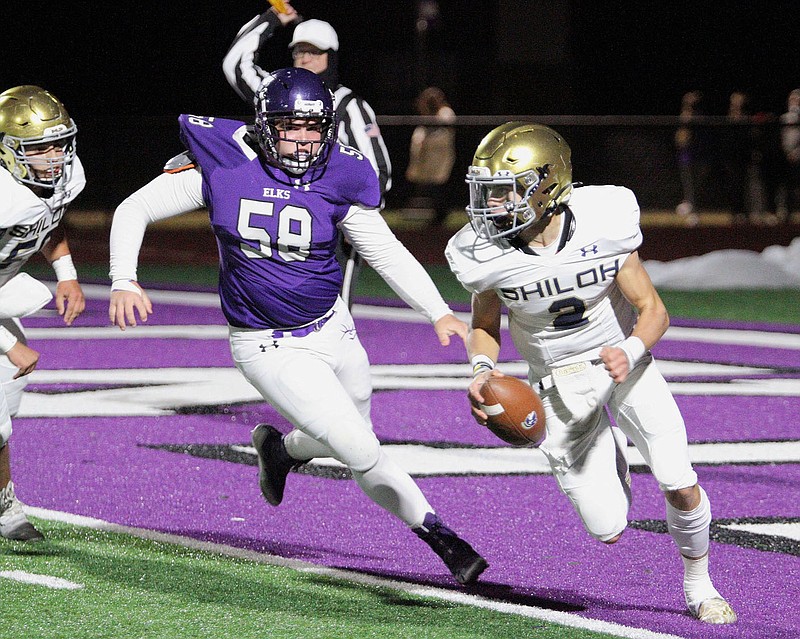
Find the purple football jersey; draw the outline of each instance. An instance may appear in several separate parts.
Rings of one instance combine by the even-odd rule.
[[[287,328],[304,325],[324,315],[334,304],[342,283],[341,270],[336,260],[337,226],[353,205],[376,209],[380,203],[379,183],[370,162],[354,149],[336,143],[326,167],[315,174],[317,178],[308,182],[263,163],[257,148],[248,144],[247,126],[239,121],[182,114],[179,119],[182,139],[200,167],[203,178],[203,193],[220,256],[219,290],[223,312],[231,325],[244,328]]]

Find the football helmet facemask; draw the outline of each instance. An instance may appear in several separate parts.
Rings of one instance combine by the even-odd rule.
[[[62,188],[69,180],[75,155],[75,139],[77,128],[64,106],[53,94],[37,86],[25,85],[9,89],[0,94],[0,161],[17,181],[27,185],[50,188]]]
[[[496,128],[483,138],[478,147],[465,179],[469,186],[470,202],[467,213],[474,230],[480,237],[491,240],[511,237],[550,215],[561,205],[568,201],[573,186],[570,148],[561,136],[547,126],[520,122],[510,122]]]
[[[264,79],[257,93],[256,103],[255,131],[260,146],[268,163],[295,175],[302,175],[312,168],[322,167],[327,163],[336,138],[336,126],[333,94],[316,74],[301,68],[288,68],[274,71]],[[295,140],[286,135],[287,131],[298,126],[307,126],[309,130],[320,132],[320,140]],[[280,143],[293,145],[291,153],[281,154]]]

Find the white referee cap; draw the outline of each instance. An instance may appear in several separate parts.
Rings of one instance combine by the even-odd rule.
[[[302,22],[295,27],[292,40],[289,45],[290,48],[299,43],[308,43],[318,48],[323,51],[331,50],[338,51],[339,43],[337,34],[333,27],[327,22],[315,19],[311,19]]]

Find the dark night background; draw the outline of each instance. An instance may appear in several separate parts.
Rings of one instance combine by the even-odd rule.
[[[413,114],[412,99],[424,85],[441,85],[458,115],[677,115],[682,93],[693,88],[706,91],[711,114],[724,114],[731,90],[749,92],[756,110],[781,114],[789,91],[800,85],[800,31],[795,2],[625,2],[486,0],[438,0],[439,15],[422,39],[414,28],[419,1],[364,2],[295,0],[294,5],[303,16],[329,20],[340,36],[340,74],[342,82],[363,95],[380,115]],[[266,0],[200,2],[98,3],[57,2],[33,11],[5,11],[2,26],[4,32],[0,87],[31,83],[49,88],[64,102],[79,126],[79,149],[94,187],[82,197],[91,204],[113,207],[120,195],[112,190],[104,193],[97,180],[129,192],[154,176],[168,157],[180,150],[175,119],[182,112],[223,116],[247,116],[249,111],[228,86],[221,72],[221,60],[239,27],[267,6]],[[397,175],[401,175],[410,128],[387,135]],[[266,68],[291,65],[287,46],[291,28],[276,38]],[[474,149],[473,136],[463,135],[464,144]]]

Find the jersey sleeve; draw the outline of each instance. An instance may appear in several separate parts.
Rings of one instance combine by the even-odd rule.
[[[33,223],[41,214],[39,208],[32,204],[36,204],[28,195],[29,190],[14,179],[10,172],[0,167],[0,229],[7,229],[19,224]]]
[[[634,252],[641,246],[643,239],[640,224],[640,207],[634,193],[629,189],[618,186],[615,190],[615,199],[613,205],[613,215],[608,234],[609,239],[618,243],[621,252]]]
[[[242,121],[206,116],[183,114],[179,117],[180,137],[192,161],[206,173],[210,174],[219,166],[230,168],[249,162],[258,155],[246,143],[247,126]]]
[[[367,209],[380,209],[382,200],[379,181],[367,158],[357,150],[351,147],[337,144],[334,151],[338,156],[331,171],[341,177],[342,192],[348,203]]]
[[[445,250],[445,256],[451,270],[461,285],[469,292],[475,294],[493,288],[488,278],[492,271],[491,261],[497,252],[497,248],[476,236],[470,225],[466,225],[449,240]]]

